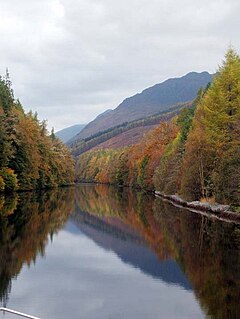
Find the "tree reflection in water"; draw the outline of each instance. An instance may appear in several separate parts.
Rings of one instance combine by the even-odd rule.
[[[44,256],[45,248],[56,232],[63,227],[74,207],[74,188],[62,189],[40,193],[22,193],[14,197],[0,198],[0,253],[0,298],[4,306],[6,305],[11,288],[12,279],[17,277],[21,270],[24,264],[30,265],[36,262],[37,255]]]
[[[219,319],[235,319],[240,318],[240,239],[240,226],[232,223],[225,223],[175,207],[151,195],[132,191],[126,188],[107,187],[103,185],[92,187],[87,186],[78,188],[76,198],[78,207],[83,211],[102,217],[109,223],[113,224],[120,220],[125,224],[130,226],[143,236],[145,240],[161,261],[173,258],[180,266],[191,283],[195,294],[202,308],[210,318]]]
[[[240,317],[240,275],[239,271],[240,261],[240,229],[238,225],[225,223],[177,208],[151,195],[133,191],[129,189],[112,187],[101,185],[95,186],[89,185],[72,188],[68,188],[45,192],[41,194],[33,193],[20,194],[16,197],[0,198],[0,299],[5,306],[11,289],[12,279],[17,277],[24,264],[30,265],[36,262],[37,256],[44,256],[46,247],[49,241],[64,225],[69,217],[80,227],[87,225],[88,229],[94,229],[117,237],[126,242],[150,247],[159,260],[159,268],[149,266],[144,259],[147,255],[135,252],[130,259],[125,250],[127,246],[122,246],[106,243],[103,238],[96,237],[98,244],[114,250],[124,262],[131,263],[152,276],[162,276],[167,282],[177,283],[185,289],[193,289],[194,293],[206,315],[213,319],[234,319]],[[172,278],[161,265],[171,267],[171,260],[179,265],[183,273]]]

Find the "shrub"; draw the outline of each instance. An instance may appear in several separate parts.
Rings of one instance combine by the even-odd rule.
[[[5,188],[5,184],[4,180],[2,176],[0,176],[0,192],[3,192]]]
[[[18,188],[18,181],[17,176],[12,169],[8,168],[3,168],[0,172],[0,177],[3,179],[4,185],[5,186],[4,189],[5,192],[12,192],[17,190]]]

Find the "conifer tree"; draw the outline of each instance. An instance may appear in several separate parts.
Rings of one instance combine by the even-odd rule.
[[[236,204],[239,200],[240,174],[240,72],[240,58],[231,47],[227,52],[224,61],[207,93],[198,105],[196,115],[193,122],[193,128],[189,136],[186,147],[185,159],[183,167],[183,178],[181,187],[181,191],[187,198],[198,199],[201,197],[215,197],[217,201]]]

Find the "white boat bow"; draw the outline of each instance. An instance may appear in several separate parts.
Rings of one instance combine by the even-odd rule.
[[[0,307],[0,311],[5,312],[11,313],[19,316],[31,319],[39,319],[41,318],[33,316],[20,312],[10,309],[2,307]]]

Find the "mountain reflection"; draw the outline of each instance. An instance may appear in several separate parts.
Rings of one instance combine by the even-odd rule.
[[[126,188],[118,188],[101,185],[95,186],[87,185],[74,188],[68,188],[45,192],[41,194],[33,193],[20,194],[16,197],[0,198],[0,299],[5,306],[11,291],[11,281],[19,276],[24,264],[28,265],[35,264],[38,256],[42,257],[49,242],[58,231],[63,228],[68,219],[76,227],[66,227],[64,231],[79,235],[79,231],[103,249],[113,252],[126,264],[153,278],[181,288],[195,295],[206,317],[214,319],[235,319],[240,318],[240,275],[239,271],[240,261],[240,229],[238,225],[224,223],[174,207],[167,203],[150,195],[132,191]]]
[[[107,250],[114,251],[122,261],[131,265],[147,274],[171,284],[175,284],[181,286],[186,289],[191,289],[189,282],[183,274],[177,264],[171,260],[167,260],[161,263],[159,261],[157,257],[148,246],[144,243],[142,239],[135,234],[132,230],[126,227],[120,227],[119,221],[116,226],[92,215],[82,211],[78,208],[71,217],[71,219],[81,232],[90,238],[101,247]]]
[[[219,222],[175,207],[160,199],[156,199],[152,196],[135,192],[125,188],[121,189],[100,185],[93,187],[86,186],[77,188],[77,208],[72,217],[80,229],[101,246],[112,250],[124,261],[129,263],[147,273],[166,281],[180,285],[186,289],[193,287],[194,292],[207,316],[216,319],[234,319],[240,317],[240,275],[239,271],[240,261],[240,229],[237,225]],[[152,249],[153,253],[147,248],[146,244]],[[137,241],[136,233],[141,236]],[[124,240],[129,241],[124,246]],[[184,271],[185,277],[179,268]],[[124,231],[125,236],[120,235]],[[144,243],[140,238],[144,239]]]

